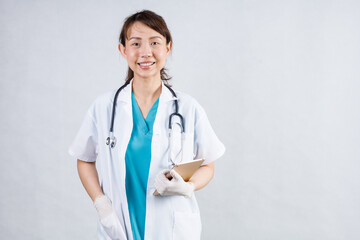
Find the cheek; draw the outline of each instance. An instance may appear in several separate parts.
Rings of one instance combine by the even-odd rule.
[[[165,61],[166,61],[167,55],[166,50],[160,50],[162,51],[158,51],[156,55],[158,59],[158,60]]]
[[[129,59],[135,59],[136,57],[136,52],[134,51],[129,51],[127,55]]]
[[[129,52],[127,55],[127,60],[129,65],[135,65],[137,61],[137,56],[135,52]]]

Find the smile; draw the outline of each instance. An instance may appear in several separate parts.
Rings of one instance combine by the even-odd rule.
[[[142,67],[146,67],[151,66],[155,64],[155,62],[148,62],[144,63],[138,63],[138,65]]]

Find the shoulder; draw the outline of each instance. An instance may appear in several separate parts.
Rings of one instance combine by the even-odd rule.
[[[188,94],[181,91],[175,91],[176,94],[179,102],[180,102],[187,105],[194,105],[192,106],[199,108],[197,107],[201,107],[201,106],[197,100],[192,96]]]
[[[195,115],[193,116],[197,119],[199,119],[206,115],[206,113],[204,109],[197,99],[196,99],[192,96],[186,93],[179,91],[175,91],[176,94],[178,98],[179,104],[179,108],[187,109],[187,112],[190,112]]]

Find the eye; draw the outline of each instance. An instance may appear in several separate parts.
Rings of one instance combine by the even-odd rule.
[[[157,42],[153,42],[150,44],[155,45],[159,45],[159,43]]]
[[[133,43],[130,45],[135,46],[139,46],[139,43]]]

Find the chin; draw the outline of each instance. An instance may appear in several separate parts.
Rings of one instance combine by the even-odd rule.
[[[159,75],[160,75],[160,70],[155,69],[157,70],[147,71],[138,71],[137,74],[138,76],[145,77],[155,77]]]
[[[134,74],[137,75],[138,77],[145,78],[154,78],[158,76],[157,74]]]

